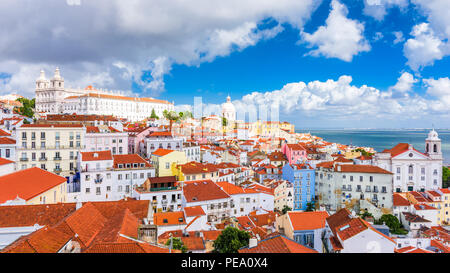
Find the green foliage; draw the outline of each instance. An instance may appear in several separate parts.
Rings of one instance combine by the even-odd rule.
[[[181,250],[183,254],[187,252],[187,247],[185,246],[180,238],[171,238],[166,242],[166,246],[169,246],[172,240],[173,243],[172,246],[173,249]]]
[[[285,205],[284,206],[281,212],[282,212],[283,215],[287,213],[288,211],[292,211],[292,208],[288,207],[290,206]]]
[[[446,167],[442,167],[442,188],[448,188],[450,185],[450,169]]]
[[[404,235],[408,233],[402,226],[402,225],[398,219],[398,218],[391,214],[385,214],[381,216],[379,220],[374,223],[377,224],[386,224],[389,228],[391,233],[394,234]]]
[[[366,151],[363,149],[359,148],[352,151],[357,152],[362,152],[360,153],[364,156],[372,156],[373,154]]]
[[[155,119],[159,119],[159,116],[157,116],[154,109],[153,108],[151,114],[150,118]]]
[[[361,214],[361,218],[365,220],[367,217],[372,217],[373,219],[373,215],[370,213],[366,211],[365,210],[363,214]]]
[[[21,102],[23,106],[16,109],[19,114],[32,118],[34,116],[35,100],[34,98],[30,100],[31,99],[23,98],[18,98],[17,101]]]
[[[222,117],[222,126],[225,127],[228,125],[228,120],[224,117]]]
[[[309,212],[310,211],[314,211],[315,207],[315,206],[314,202],[308,202],[307,205],[307,207],[305,211]]]
[[[30,122],[26,119],[24,119],[23,122],[23,124],[30,124]]]
[[[250,235],[247,231],[242,230],[229,226],[222,231],[222,232],[214,242],[214,248],[213,253],[238,253],[238,250],[243,247],[248,246]]]

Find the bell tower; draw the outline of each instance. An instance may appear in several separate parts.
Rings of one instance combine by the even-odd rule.
[[[60,90],[64,89],[64,79],[61,77],[59,68],[57,67],[55,71],[54,76],[51,80],[51,87],[55,89],[60,89]]]
[[[441,139],[439,139],[438,134],[433,128],[429,133],[427,138],[425,141],[425,153],[433,159],[437,159],[442,160],[441,141]]]

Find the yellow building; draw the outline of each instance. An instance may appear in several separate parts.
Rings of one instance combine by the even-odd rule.
[[[208,163],[201,163],[192,161],[185,164],[173,165],[172,171],[172,175],[176,176],[178,181],[185,181],[204,180],[208,179],[214,181],[212,182],[217,182],[219,175],[219,169],[216,165]]]
[[[66,178],[41,169],[36,167],[22,170],[6,175],[0,177],[0,204],[17,204],[24,205],[47,204],[64,203],[67,199]]]
[[[448,188],[444,188],[446,189],[440,189],[439,191],[442,193],[441,198],[442,203],[441,218],[442,223],[447,225],[450,224],[450,189]]]
[[[17,148],[16,152],[17,158],[17,169],[24,169],[36,167],[64,176],[68,176],[75,173],[77,154],[85,148],[85,138],[86,128],[81,124],[24,124],[16,130]]]
[[[184,164],[188,161],[184,152],[164,149],[161,148],[152,153],[151,157],[151,161],[155,169],[157,177],[173,176],[172,171],[173,165]]]
[[[354,151],[347,151],[344,153],[344,157],[347,159],[354,159],[359,157],[362,155],[361,152],[357,151],[352,150]]]

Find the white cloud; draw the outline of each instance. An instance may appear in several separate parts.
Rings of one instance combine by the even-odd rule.
[[[395,44],[401,43],[401,42],[405,41],[405,39],[403,34],[404,33],[400,31],[397,31],[393,32],[394,37],[395,35],[395,40],[392,42]]]
[[[217,0],[175,1],[157,0],[111,0],[81,1],[79,5],[69,5],[64,1],[54,0],[29,2],[25,0],[1,0],[0,8],[0,71],[14,75],[8,85],[0,84],[0,90],[17,90],[30,96],[33,92],[34,81],[42,67],[49,72],[59,65],[67,83],[83,85],[82,79],[96,79],[100,83],[106,84],[105,88],[129,89],[133,78],[151,94],[157,94],[164,89],[163,76],[169,73],[173,64],[196,65],[206,61],[211,61],[218,56],[225,56],[236,50],[242,50],[263,40],[272,38],[282,30],[281,24],[287,23],[300,30],[321,1],[309,0],[302,1],[294,0],[233,0],[221,1]],[[149,83],[140,81],[142,71],[150,71],[153,81]],[[275,27],[267,28],[264,23],[267,18],[275,19]]]
[[[428,87],[427,90],[427,94],[434,97],[438,98],[441,103],[435,106],[438,108],[449,109],[450,105],[450,80],[447,76],[446,78],[441,78],[436,80],[434,79],[425,79],[423,80]]]
[[[406,8],[408,5],[408,0],[365,0],[364,3],[364,8],[363,10],[364,14],[370,16],[379,21],[382,21],[387,13],[387,10],[392,8],[394,7],[398,7],[402,9]]]
[[[390,89],[396,91],[403,93],[411,91],[414,84],[415,83],[419,82],[417,81],[419,80],[415,79],[413,75],[407,72],[404,72],[398,79],[397,83]]]
[[[337,58],[348,62],[352,61],[354,56],[362,52],[370,51],[371,48],[364,36],[364,25],[356,20],[347,19],[348,11],[347,7],[336,0],[333,0],[331,4],[332,9],[326,21],[326,26],[322,26],[315,32],[311,34],[304,32],[301,33],[302,39],[312,47],[317,47],[317,49],[312,50],[307,54],[314,56],[322,55],[329,58]]]
[[[404,45],[404,52],[405,56],[408,60],[407,64],[414,70],[418,70],[419,68],[433,64],[435,60],[441,60],[444,56],[443,49],[444,45],[442,41],[435,35],[434,31],[430,28],[428,23],[422,23],[413,27],[411,34],[414,38],[408,39]]]

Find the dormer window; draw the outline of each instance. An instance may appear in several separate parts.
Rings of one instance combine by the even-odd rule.
[[[118,168],[123,168],[123,164],[118,164]]]

